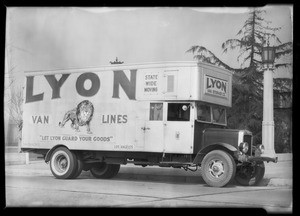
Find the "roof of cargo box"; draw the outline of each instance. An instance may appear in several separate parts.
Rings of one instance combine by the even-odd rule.
[[[86,71],[89,70],[89,72],[93,72],[119,70],[120,68],[125,69],[123,70],[137,68],[142,69],[160,67],[164,66],[165,67],[174,67],[178,66],[183,67],[200,66],[214,68],[219,70],[226,71],[231,74],[234,73],[230,71],[211,64],[201,62],[193,61],[166,61],[164,62],[149,62],[139,63],[117,64],[105,65],[97,67],[91,67],[93,66],[87,67],[74,68],[54,69],[40,70],[28,71],[24,71],[25,75],[37,75],[54,74],[75,73],[81,73]]]

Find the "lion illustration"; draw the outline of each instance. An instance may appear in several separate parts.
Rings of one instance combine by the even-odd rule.
[[[91,134],[92,133],[90,129],[90,120],[91,122],[93,116],[94,110],[93,104],[89,101],[88,100],[84,100],[77,105],[77,107],[65,113],[64,117],[62,122],[59,122],[59,126],[62,127],[64,127],[65,123],[69,121],[70,119],[71,123],[71,127],[77,131],[75,132],[79,132],[79,126],[83,126],[86,125],[87,129],[87,133]]]

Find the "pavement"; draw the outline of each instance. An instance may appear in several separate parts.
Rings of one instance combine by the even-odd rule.
[[[199,170],[195,172],[185,170],[177,168],[164,168],[156,166],[150,166],[144,167],[129,164],[125,165],[122,165],[118,175],[114,178],[126,180],[129,179],[133,180],[154,181],[180,182],[197,183],[204,183]],[[47,164],[41,159],[34,155],[27,153],[6,153],[5,156],[6,159],[5,170],[6,175],[32,175],[53,176],[50,170],[49,164]],[[277,154],[278,158],[278,163],[272,163],[274,162],[265,163],[266,168],[264,177],[259,186],[288,187],[292,187],[293,171],[293,162],[291,153],[287,153],[285,154]],[[89,171],[84,171],[83,170],[79,178],[94,178]],[[28,154],[17,157],[10,154]]]

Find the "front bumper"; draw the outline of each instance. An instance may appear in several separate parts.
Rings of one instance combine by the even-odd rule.
[[[240,152],[239,153],[238,151],[237,156],[238,161],[243,162],[264,162],[262,161],[271,162],[269,161],[276,163],[278,162],[278,157],[274,156],[275,157],[262,156],[260,155],[250,156],[243,154]]]
[[[253,157],[249,157],[248,160],[250,162],[254,162],[255,160],[255,162],[259,161],[263,161],[270,162],[270,161],[276,163],[278,162],[278,157],[273,157],[259,156],[255,156]]]

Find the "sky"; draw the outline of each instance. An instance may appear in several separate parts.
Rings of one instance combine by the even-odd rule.
[[[237,52],[223,53],[221,46],[227,39],[236,38],[236,34],[242,27],[248,16],[248,8],[239,7],[233,8],[223,8],[161,7],[145,8],[134,7],[116,8],[102,8],[50,7],[7,7],[6,36],[6,71],[15,81],[15,86],[22,86],[24,79],[24,71],[50,70],[72,68],[99,67],[109,64],[117,58],[125,63],[139,63],[169,61],[193,61],[193,54],[185,52],[193,45],[201,45],[212,51],[220,59],[233,67],[240,67],[236,59]],[[282,43],[293,41],[293,17],[291,5],[269,5],[263,8],[267,12],[263,18],[272,22],[270,26],[282,28],[276,33]],[[277,71],[277,76],[292,77],[292,70]]]

